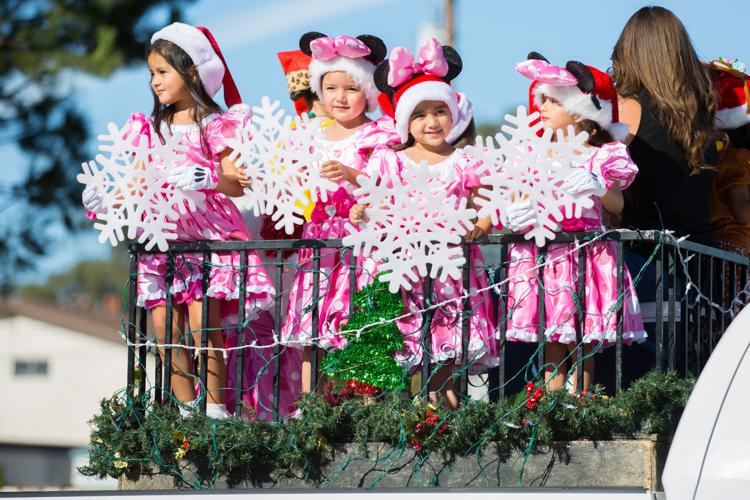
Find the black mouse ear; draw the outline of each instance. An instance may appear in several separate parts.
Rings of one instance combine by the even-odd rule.
[[[391,87],[388,83],[389,62],[386,60],[378,64],[374,72],[373,76],[374,82],[376,86],[381,92],[386,94],[391,95],[395,92],[395,88]]]
[[[549,63],[549,60],[545,57],[539,53],[535,51],[533,51],[528,53],[527,58],[529,60],[540,60]]]
[[[380,64],[385,58],[387,53],[387,49],[385,43],[378,36],[364,34],[356,37],[371,49],[371,53],[364,58],[376,65]]]
[[[579,80],[577,85],[582,91],[589,93],[594,89],[594,78],[592,73],[586,65],[578,61],[569,61],[566,65],[566,69],[575,76]]]
[[[300,49],[305,55],[311,56],[310,43],[314,40],[319,38],[326,37],[326,35],[322,33],[318,32],[307,32],[300,37],[299,44]]]
[[[462,70],[462,60],[459,54],[453,47],[449,46],[442,46],[444,58],[445,58],[448,64],[448,72],[444,78],[448,82],[449,82],[459,75]]]

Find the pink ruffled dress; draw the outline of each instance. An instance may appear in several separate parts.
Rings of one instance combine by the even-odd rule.
[[[319,293],[317,304],[313,299],[313,250],[309,248],[299,251],[297,268],[289,295],[288,309],[282,329],[282,342],[296,347],[312,345],[312,309],[318,307],[317,341],[319,346],[328,350],[344,348],[347,340],[339,332],[349,316],[350,288],[350,251],[338,248],[321,248],[320,253]],[[385,117],[364,125],[348,138],[337,141],[321,140],[320,145],[323,152],[320,164],[331,159],[358,170],[363,170],[370,155],[376,146],[398,140],[392,121]],[[328,193],[328,202],[317,202],[310,219],[303,227],[302,239],[331,239],[342,238],[348,234],[345,225],[348,221],[350,209],[356,202],[352,194],[355,188],[343,180],[336,191]],[[377,272],[374,260],[360,256],[356,258],[356,285],[359,290],[371,283]]]
[[[201,209],[181,214],[176,222],[177,242],[248,240],[249,236],[237,207],[228,197],[214,189],[204,190],[205,201]],[[241,113],[230,112],[223,114],[213,114],[203,119],[204,135],[208,151],[204,152],[202,148],[197,124],[171,126],[172,133],[184,133],[182,143],[188,151],[182,157],[175,161],[175,165],[198,165],[209,167],[215,176],[220,164],[220,154],[227,148],[226,139],[234,136],[235,132],[249,117]],[[165,254],[144,254],[138,261],[138,305],[149,309],[166,304],[166,291],[167,258]],[[211,252],[211,267],[206,296],[227,301],[236,301],[239,296],[240,272],[240,251]],[[173,304],[187,304],[202,298],[202,253],[187,253],[175,256],[174,278],[169,286]],[[250,321],[272,305],[275,291],[258,255],[251,250],[247,252],[246,292],[246,319]],[[139,113],[131,115],[130,124],[151,142],[158,140],[151,119]],[[165,124],[164,133],[169,133]]]
[[[490,299],[488,277],[479,247],[472,246],[470,256],[471,260],[470,289],[470,312],[467,362],[471,373],[479,373],[499,364],[497,344],[494,331],[496,326],[494,309]],[[462,298],[433,310],[430,327],[431,357],[432,362],[461,364],[462,358]],[[424,279],[420,278],[411,291],[401,290],[405,313],[412,312],[416,313],[397,321],[397,325],[404,339],[404,348],[395,354],[395,358],[398,363],[410,370],[422,364],[422,334],[423,316],[421,312],[425,305]],[[450,157],[431,166],[441,172],[441,184],[439,190],[455,196],[457,200],[469,197],[472,189],[480,186],[480,182],[471,159],[461,150],[456,150]],[[368,174],[372,177],[379,175],[385,178],[400,174],[405,165],[417,166],[404,152],[394,152],[390,147],[381,147],[374,152],[367,166]],[[466,292],[463,287],[463,280],[448,278],[444,280],[437,279],[433,281],[432,304],[464,296]]]
[[[585,246],[585,320],[581,334],[583,343],[615,343],[618,321],[623,321],[623,339],[626,344],[645,341],[647,335],[643,326],[638,300],[629,271],[624,267],[624,291],[622,315],[618,313],[617,278],[617,244],[613,241],[597,241]],[[578,268],[577,252],[571,244],[550,244],[542,274],[545,306],[545,335],[551,341],[567,344],[575,343],[579,326],[576,299]],[[509,249],[507,312],[508,316],[506,338],[512,341],[537,342],[539,328],[537,271],[533,270],[537,263],[538,249],[534,244],[512,244]],[[620,189],[625,190],[633,181],[638,171],[623,143],[609,143],[592,151],[582,165],[604,178],[608,189],[618,180]],[[566,218],[561,225],[561,230],[566,232],[585,231],[600,231],[605,229],[601,222],[603,208],[601,198],[595,197],[593,208],[583,210],[580,218]]]

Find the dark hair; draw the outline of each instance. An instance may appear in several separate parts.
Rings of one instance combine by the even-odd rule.
[[[589,119],[582,119],[576,123],[576,130],[579,132],[586,132],[589,136],[587,142],[590,146],[599,147],[603,145],[614,141],[612,135],[597,122]]]
[[[212,113],[219,113],[223,110],[208,94],[200,81],[194,63],[188,54],[174,43],[160,39],[149,45],[146,52],[146,57],[153,53],[161,55],[169,65],[173,67],[182,78],[190,93],[194,103],[191,111],[191,115],[198,125],[202,150],[205,154],[209,154],[210,150],[205,140],[202,120]],[[166,123],[171,134],[171,124],[175,110],[172,105],[162,105],[151,87],[154,104],[152,115],[155,130],[163,144],[164,140],[161,131],[162,122]]]
[[[735,129],[729,129],[725,130],[729,138],[731,145],[732,146],[737,148],[750,149],[750,123]]]
[[[304,89],[289,95],[292,101],[295,101],[301,98],[305,100],[308,110],[312,110],[314,103],[319,100],[316,94],[310,89]]]
[[[700,62],[685,27],[676,15],[664,7],[642,7],[628,20],[614,48],[612,55],[613,81],[620,96],[637,98],[642,91],[646,92],[655,105],[659,120],[666,129],[669,137],[682,148],[693,174],[710,166],[709,154],[716,141],[725,136],[714,126],[714,117],[717,106],[717,97],[708,72]]]

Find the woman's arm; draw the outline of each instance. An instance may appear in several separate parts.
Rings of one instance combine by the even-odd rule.
[[[739,185],[728,188],[728,194],[729,204],[735,219],[737,223],[742,224],[750,223],[750,187],[746,185]]]
[[[630,134],[624,142],[628,146],[639,129],[641,117],[641,105],[637,100],[629,97],[624,97],[618,96],[618,103],[619,121],[627,125]]]

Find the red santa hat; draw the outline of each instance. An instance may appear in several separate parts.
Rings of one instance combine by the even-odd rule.
[[[719,105],[715,117],[715,123],[718,128],[725,129],[735,129],[750,123],[750,87],[748,83],[750,76],[744,73],[745,65],[734,59],[719,59],[708,63],[719,95]]]
[[[208,95],[214,96],[223,85],[225,105],[230,108],[250,114],[250,107],[244,104],[216,40],[208,29],[204,27],[197,27],[182,23],[175,22],[156,32],[151,38],[151,45],[158,40],[165,40],[178,46],[189,56],[196,67],[203,87]]]
[[[569,61],[564,68],[552,65],[542,56],[533,51],[527,60],[516,65],[516,69],[523,75],[532,80],[529,90],[530,111],[538,111],[544,95],[554,98],[569,114],[593,121],[609,132],[615,141],[624,141],[628,134],[628,129],[626,125],[619,122],[617,94],[610,76],[595,67],[586,65],[577,61]]]
[[[298,50],[288,51],[278,52],[277,55],[287,80],[288,91],[294,103],[295,109],[298,115],[302,114],[309,111],[307,102],[301,95],[302,92],[310,90],[309,66],[311,61],[311,57]]]
[[[402,47],[394,48],[389,58],[378,66],[375,75],[375,83],[381,91],[379,101],[383,113],[393,118],[402,143],[408,141],[408,132],[409,120],[415,108],[423,101],[442,101],[447,105],[453,122],[452,128],[445,138],[447,142],[452,143],[465,131],[473,117],[473,107],[466,97],[452,88],[449,82],[459,74],[462,68],[461,56],[450,46],[441,46],[437,39],[430,37],[420,49],[417,59],[406,49]]]
[[[310,88],[318,97],[322,98],[321,86],[323,76],[330,72],[343,72],[348,74],[365,94],[367,98],[367,112],[371,112],[377,109],[377,99],[379,93],[373,81],[373,73],[377,64],[381,62],[386,54],[386,46],[380,38],[370,35],[360,35],[355,38],[347,36],[330,37],[318,32],[308,32],[302,36],[299,43],[301,51],[312,58],[309,66]]]

